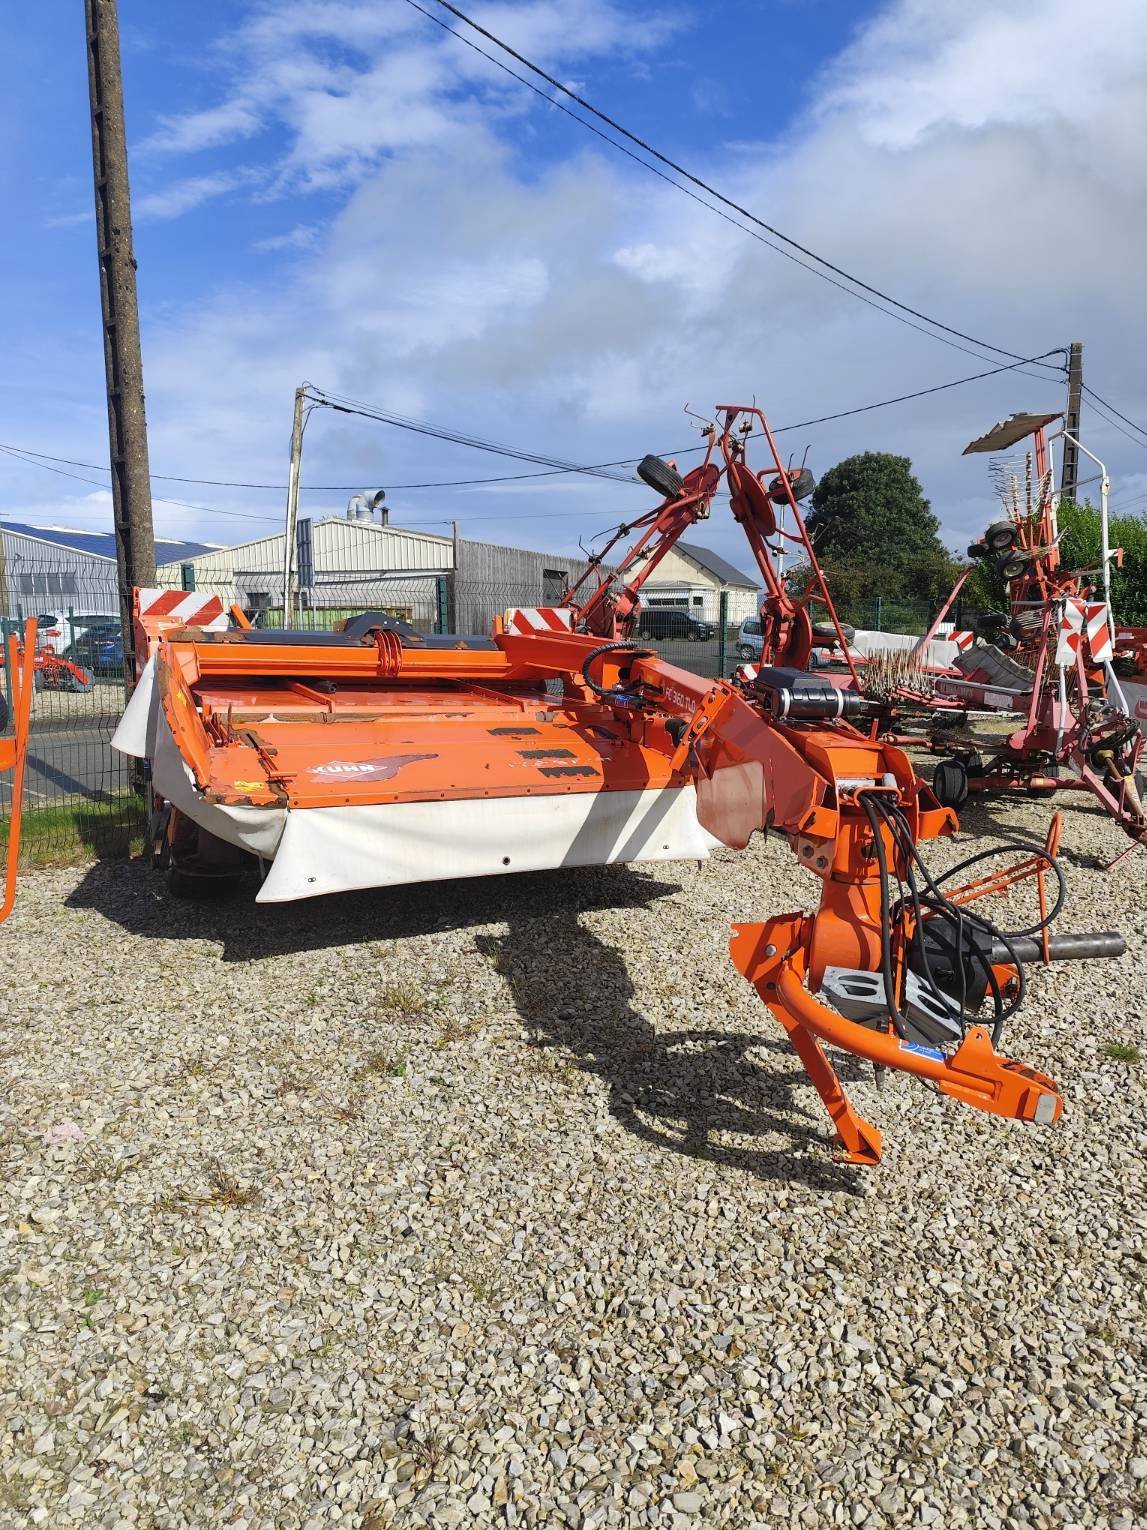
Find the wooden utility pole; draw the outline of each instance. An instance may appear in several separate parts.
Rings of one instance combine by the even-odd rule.
[[[116,0],[85,0],[97,243],[101,290],[114,524],[126,668],[129,684],[134,675],[134,644],[131,587],[155,583],[155,555],[132,227]]]
[[[1075,502],[1078,483],[1079,453],[1075,442],[1079,439],[1081,410],[1083,369],[1082,362],[1083,342],[1072,342],[1069,349],[1068,374],[1068,400],[1064,427],[1066,432],[1061,470],[1060,495]]]
[[[304,409],[306,394],[306,384],[296,388],[295,394],[290,455],[283,569],[283,627],[291,628],[295,613],[295,568],[299,494],[303,437],[306,420]]]

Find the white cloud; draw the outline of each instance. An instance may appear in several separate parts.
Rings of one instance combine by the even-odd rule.
[[[526,105],[521,87],[474,49],[450,38],[409,7],[373,3],[301,4],[296,0],[274,0],[222,40],[218,53],[230,93],[225,100],[201,110],[167,116],[142,148],[146,155],[185,153],[225,146],[274,129],[278,191],[325,188],[361,181],[386,155],[463,138],[480,128],[489,111],[519,113]],[[656,48],[676,26],[671,16],[652,11],[636,18],[615,0],[530,0],[480,8],[481,21],[544,64],[611,53],[642,53]],[[489,48],[460,25],[456,29]]]
[[[321,237],[322,230],[320,224],[298,224],[283,233],[266,237],[255,242],[253,248],[258,251],[270,253],[278,251],[300,251],[314,247]]]
[[[826,285],[573,129],[564,161],[539,166],[520,147],[538,103],[446,36],[432,37],[405,5],[268,5],[227,47],[230,119],[172,118],[167,128],[207,142],[230,121],[237,142],[253,123],[276,126],[278,193],[292,197],[300,185],[346,185],[342,210],[324,226],[310,219],[261,246],[300,251],[290,271],[244,287],[217,285],[147,327],[146,365],[153,462],[160,470],[279,481],[284,476],[291,396],[301,380],[553,454],[592,462],[677,448],[697,439],[681,408],[760,399],[778,426],[923,387],[991,365],[936,344]],[[1028,355],[1082,336],[1089,379],[1132,417],[1146,417],[1141,255],[1147,228],[1147,172],[1138,151],[1146,125],[1147,22],[1138,0],[1115,0],[1080,28],[1066,0],[1051,0],[1039,11],[1013,0],[893,0],[809,89],[816,108],[772,141],[766,100],[736,117],[744,141],[712,151],[711,179],[800,241],[953,326]],[[956,547],[980,529],[991,498],[981,459],[959,457],[965,443],[1003,413],[1061,402],[1058,380],[1012,376],[781,437],[820,471],[850,451],[871,448],[908,453]],[[518,465],[322,412],[308,426],[305,480],[342,483],[479,477]],[[644,20],[602,0],[581,0],[574,10],[543,4],[487,6],[482,17],[555,70],[593,75],[594,51],[642,47]],[[550,485],[516,485],[506,523],[478,522],[480,534],[571,547],[585,516],[634,514],[643,492],[585,479],[577,499],[562,479],[562,521]],[[467,513],[466,491],[395,495],[395,520]],[[1087,438],[1119,476],[1142,467],[1130,445],[1085,410]],[[740,534],[715,514],[702,538],[744,563]],[[339,508],[342,495],[312,496],[312,509]],[[266,513],[268,498],[227,503]],[[482,513],[495,511],[497,490],[482,491]],[[520,518],[536,492],[537,525]]]
[[[233,192],[258,180],[258,173],[247,170],[239,169],[234,171],[222,172],[192,177],[177,181],[135,199],[133,211],[137,221],[161,221],[177,218],[210,200]]]

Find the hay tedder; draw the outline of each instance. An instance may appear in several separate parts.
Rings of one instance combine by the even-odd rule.
[[[510,610],[485,636],[423,635],[389,616],[366,612],[332,633],[229,627],[219,605],[190,627],[171,613],[178,596],[139,591],[138,650],[152,655],[113,742],[150,761],[157,851],[185,892],[228,888],[246,862],[262,866],[261,902],[369,887],[569,866],[706,857],[719,844],[741,850],[757,830],[780,835],[819,887],[819,910],[735,926],[732,959],[785,1029],[829,1111],[843,1154],[858,1164],[878,1161],[881,1134],[853,1111],[825,1050],[828,1046],[929,1081],[939,1092],[995,1114],[1046,1124],[1060,1116],[1061,1100],[1050,1079],[994,1050],[1003,1024],[1024,999],[1026,961],[1119,953],[1117,934],[1049,936],[1064,895],[1054,844],[981,851],[963,866],[978,873],[965,886],[927,869],[919,845],[956,829],[956,818],[917,777],[903,750],[869,734],[873,703],[804,667],[822,615],[848,650],[826,590],[794,601],[775,574],[770,545],[779,534],[777,507],[799,528],[796,496],[811,487],[811,474],[785,471],[761,410],[721,405],[700,465],[683,476],[659,458],[645,458],[638,471],[662,502],[618,535],[636,540],[612,570],[601,555],[560,607]],[[643,583],[678,537],[707,514],[722,479],[762,574],[778,661],[739,684],[709,680],[666,662],[631,638]],[[1010,933],[986,916],[983,899],[1026,881],[1040,911]],[[749,436],[763,438],[771,461],[757,474],[745,460]]]
[[[1001,453],[1030,437],[1032,443],[1019,464],[997,461],[995,477],[1007,516],[989,526],[982,540],[968,549],[972,556],[992,562],[1008,588],[1009,608],[981,619],[981,641],[959,657],[960,674],[938,679],[938,690],[965,703],[1017,713],[1020,725],[1002,739],[979,739],[945,729],[938,715],[929,742],[932,752],[947,756],[935,770],[934,786],[941,801],[958,809],[969,793],[1020,790],[1039,796],[1071,789],[1090,793],[1133,842],[1111,865],[1147,842],[1147,817],[1137,781],[1145,740],[1135,713],[1141,701],[1135,678],[1147,665],[1147,640],[1139,648],[1135,632],[1117,633],[1109,598],[1110,566],[1120,555],[1107,544],[1107,470],[1097,461],[1101,508],[1102,543],[1098,568],[1072,571],[1062,565],[1050,449],[1048,427],[1060,416],[1020,414],[1001,422],[966,448],[966,453]]]

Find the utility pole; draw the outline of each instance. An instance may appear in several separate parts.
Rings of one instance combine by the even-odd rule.
[[[1082,395],[1083,364],[1082,360],[1083,342],[1072,342],[1069,349],[1068,374],[1068,400],[1065,418],[1065,433],[1061,472],[1060,495],[1075,502],[1078,483],[1079,451],[1075,443],[1079,438]]]
[[[305,420],[304,406],[306,395],[306,384],[299,386],[295,392],[287,499],[283,575],[283,626],[288,629],[293,622],[295,600],[294,569],[297,533],[301,458]]]
[[[155,584],[155,552],[138,312],[116,0],[85,0],[85,6],[98,260],[100,275],[113,506],[126,675],[129,686],[134,678],[133,586]]]

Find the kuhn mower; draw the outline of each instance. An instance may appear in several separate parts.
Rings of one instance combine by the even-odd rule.
[[[965,703],[1023,714],[1022,724],[1003,739],[981,739],[935,727],[929,742],[933,752],[948,756],[935,770],[934,786],[941,802],[959,808],[970,793],[1022,790],[1039,796],[1070,788],[1090,792],[1135,844],[1147,844],[1147,819],[1136,778],[1145,743],[1126,691],[1118,671],[1138,672],[1133,640],[1123,648],[1125,663],[1119,665],[1108,590],[1110,562],[1119,556],[1107,546],[1107,471],[1098,463],[1103,535],[1100,567],[1089,570],[1064,570],[1061,561],[1049,445],[1061,435],[1046,437],[1046,428],[1058,415],[1015,415],[969,445],[965,452],[1001,452],[1030,436],[1034,442],[1024,458],[1022,487],[1019,473],[1006,470],[996,476],[1008,517],[994,523],[968,553],[992,562],[1009,587],[1009,611],[991,614],[981,622],[983,641],[959,657],[960,676],[939,678],[936,689]]]
[[[1049,937],[1064,892],[1053,850],[1019,846],[1020,862],[958,887],[923,864],[919,844],[956,829],[955,813],[938,803],[900,749],[866,734],[873,703],[803,669],[815,636],[810,601],[793,603],[769,573],[779,503],[799,526],[795,494],[809,485],[784,468],[761,410],[721,405],[701,465],[682,477],[670,464],[647,457],[639,469],[662,502],[633,525],[639,537],[613,574],[595,565],[584,600],[574,590],[561,608],[509,611],[488,636],[427,636],[386,615],[366,612],[332,633],[191,627],[173,624],[167,592],[138,592],[140,650],[152,653],[114,742],[150,759],[165,853],[185,885],[222,888],[251,857],[266,869],[258,897],[267,902],[364,887],[567,866],[706,856],[717,844],[742,849],[755,831],[778,833],[819,886],[819,911],[735,926],[732,959],[783,1025],[827,1107],[846,1158],[868,1164],[880,1158],[880,1133],[851,1109],[824,1045],[927,1079],[938,1091],[989,1112],[1044,1124],[1059,1117],[1062,1102],[1049,1078],[995,1052],[1002,1025],[1024,999],[1026,960],[1119,953],[1118,935]],[[740,687],[667,664],[629,637],[643,581],[686,528],[706,517],[722,477],[766,583],[780,664],[762,667]],[[982,913],[982,898],[1028,878],[1039,884],[1041,913],[1007,934]],[[749,432],[764,436],[772,466],[758,475],[744,457]],[[819,592],[830,627],[843,638],[826,591]]]

